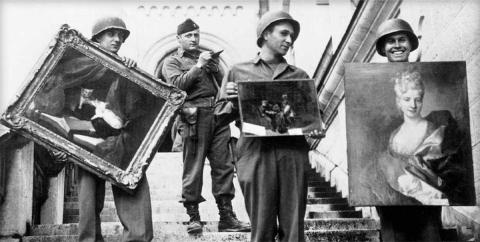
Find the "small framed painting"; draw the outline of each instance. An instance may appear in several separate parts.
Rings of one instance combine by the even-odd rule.
[[[304,135],[316,129],[320,131],[322,126],[320,113],[313,80],[307,79],[298,79],[300,80],[248,81],[238,81],[238,87],[240,115],[242,124],[242,131],[245,136],[293,136]]]

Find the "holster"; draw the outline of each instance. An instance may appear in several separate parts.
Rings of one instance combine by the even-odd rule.
[[[183,138],[189,137],[197,137],[197,128],[198,108],[196,107],[183,107],[181,110],[180,117],[181,115],[181,121],[186,125],[184,126],[181,134]]]

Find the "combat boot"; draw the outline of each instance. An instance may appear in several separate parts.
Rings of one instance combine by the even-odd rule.
[[[202,233],[203,226],[201,222],[200,216],[198,208],[198,204],[184,204],[185,207],[190,218],[189,222],[187,226],[187,232],[190,234]]]
[[[217,205],[219,210],[220,220],[218,226],[219,233],[220,232],[250,232],[251,228],[249,224],[238,220],[235,213],[233,211],[231,201],[226,199],[221,199],[217,200]]]

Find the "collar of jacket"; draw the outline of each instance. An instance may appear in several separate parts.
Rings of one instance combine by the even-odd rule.
[[[274,72],[273,80],[274,79],[275,79],[286,70],[289,69],[293,71],[295,71],[297,68],[295,66],[288,64],[285,58],[281,57],[281,59],[277,68]],[[257,53],[257,54],[253,60],[252,59],[252,63],[255,65],[257,65],[261,62],[262,62],[267,65],[269,64],[265,62],[265,61],[261,59],[260,54],[261,53]]]

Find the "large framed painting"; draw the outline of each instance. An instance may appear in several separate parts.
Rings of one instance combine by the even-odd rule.
[[[183,103],[187,94],[171,85],[167,84],[139,69],[126,67],[120,57],[103,50],[99,45],[82,36],[79,32],[64,24],[55,36],[27,79],[23,88],[1,118],[2,123],[17,132],[52,150],[66,153],[75,163],[120,187],[128,191],[135,188],[145,172],[159,145],[165,137],[167,126],[171,123],[176,112]]]
[[[240,116],[242,123],[242,131],[246,137],[265,136],[291,136],[304,135],[316,129],[320,131],[322,127],[321,118],[313,80],[309,79],[299,79],[299,80],[249,81],[238,81],[238,89]]]
[[[475,205],[474,172],[472,158],[469,112],[465,62],[426,62],[420,63],[347,64],[346,68],[345,93],[347,140],[347,150],[349,174],[349,203],[355,206],[376,205]]]

